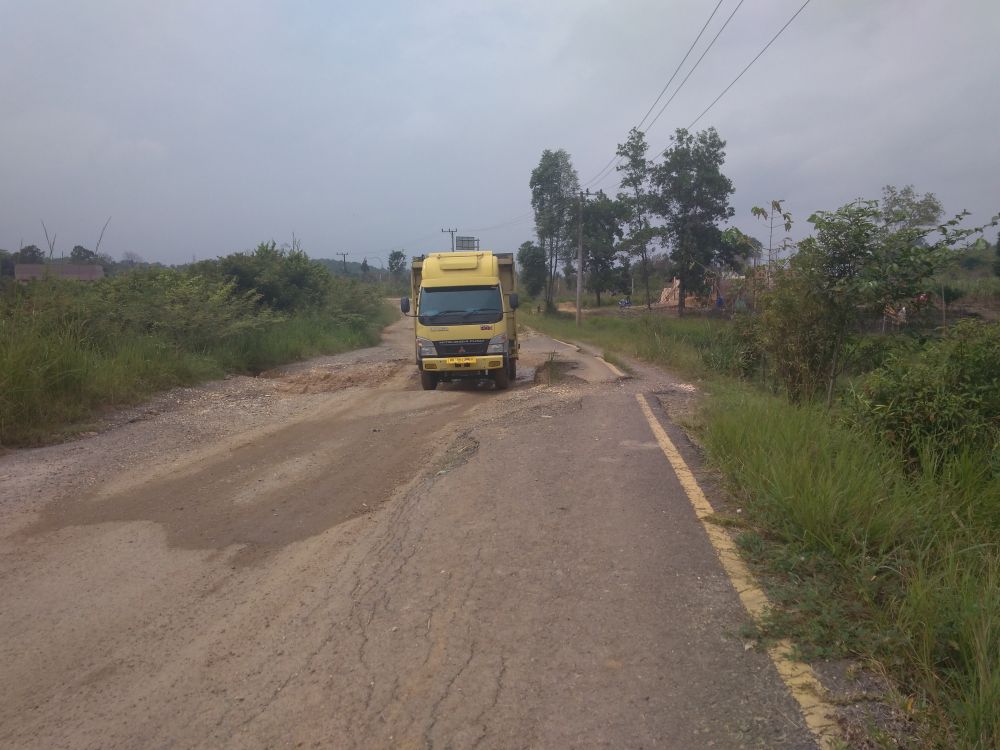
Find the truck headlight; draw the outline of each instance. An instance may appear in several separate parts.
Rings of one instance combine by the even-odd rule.
[[[507,333],[503,333],[495,336],[490,339],[487,350],[487,354],[502,354],[506,352],[507,348]]]
[[[433,357],[437,355],[435,344],[431,341],[421,337],[416,337],[416,343],[418,356],[423,357]]]

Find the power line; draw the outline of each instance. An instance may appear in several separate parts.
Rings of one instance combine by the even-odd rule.
[[[714,45],[716,41],[728,25],[745,0],[740,0],[729,16],[685,77],[674,92],[649,124],[647,131],[651,128],[660,117],[668,106],[682,89],[687,81],[695,71],[701,62]]]
[[[781,28],[764,47],[723,91],[713,100],[711,104],[696,117],[688,127],[688,130],[695,125],[730,89],[764,53],[805,8],[812,0],[806,0],[803,4]]]
[[[806,0],[770,40],[730,83],[691,123],[687,128],[690,129],[715,106],[791,24],[812,0]],[[656,122],[707,54],[745,0],[740,1],[674,92],[649,124],[645,132]],[[720,0],[713,10],[710,16],[666,85],[637,127],[641,126],[643,122],[668,88],[670,84],[711,21],[723,0]],[[593,177],[580,187],[588,187],[599,181],[603,181],[610,172],[610,168],[619,157],[616,155]],[[498,224],[473,230],[475,232],[486,231],[516,224],[528,220],[533,214],[529,213]],[[663,148],[654,158],[663,155],[667,149]]]
[[[668,81],[659,94],[642,119],[636,127],[641,128],[646,119],[656,106],[677,75],[690,54],[698,42],[724,0],[719,0],[709,17],[690,46]]]
[[[691,44],[669,79],[643,117],[635,127],[641,129],[646,119],[656,106],[678,74],[689,56],[709,25],[724,0],[719,0],[693,42]],[[586,187],[603,178],[605,174],[609,172],[615,161],[619,158],[616,154],[598,173],[598,174],[585,183],[582,187]],[[654,118],[654,121],[650,123],[649,127],[651,127],[656,118]],[[660,117],[658,113],[657,118]],[[662,115],[662,109],[660,113]]]

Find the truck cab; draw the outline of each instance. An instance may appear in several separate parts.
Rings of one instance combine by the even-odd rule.
[[[415,339],[415,359],[424,390],[434,390],[439,382],[461,379],[492,379],[497,389],[506,389],[515,378],[518,355],[518,342],[515,312],[518,305],[513,254],[484,251],[471,252],[433,253],[413,259],[411,267],[411,286]],[[400,307],[404,314],[410,314],[411,298],[403,297]]]

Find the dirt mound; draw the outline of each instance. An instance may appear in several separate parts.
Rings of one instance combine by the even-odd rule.
[[[280,393],[299,394],[337,391],[345,388],[357,386],[376,386],[386,381],[400,369],[401,365],[397,362],[378,362],[317,368],[291,373],[264,373],[260,376],[274,379],[276,391]]]

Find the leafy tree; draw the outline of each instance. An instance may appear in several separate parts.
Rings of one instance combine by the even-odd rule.
[[[547,263],[545,250],[541,246],[529,241],[522,243],[518,251],[517,258],[519,270],[519,279],[528,296],[537,297],[545,287],[548,276]]]
[[[622,212],[622,218],[628,228],[628,234],[623,238],[622,247],[626,252],[639,258],[641,277],[644,285],[647,308],[651,306],[650,279],[650,259],[649,244],[655,233],[649,222],[650,190],[650,163],[646,156],[648,146],[642,131],[632,127],[625,143],[618,145],[616,153],[623,161],[616,167],[622,174],[620,191],[617,196]]]
[[[361,273],[363,277],[367,277],[369,275],[370,269],[367,258],[363,258],[361,265]]]
[[[616,285],[615,260],[619,252],[615,242],[623,237],[622,224],[623,207],[619,202],[606,195],[602,190],[584,205],[583,222],[583,247],[587,289],[596,295],[597,305],[601,306],[601,293],[613,289]]]
[[[692,134],[680,127],[674,135],[661,163],[652,168],[651,179],[654,191],[651,197],[652,212],[664,219],[664,233],[672,244],[670,256],[680,281],[678,314],[683,315],[686,292],[704,290],[711,265],[718,263],[731,265],[735,260],[722,241],[717,222],[731,217],[735,211],[729,204],[729,197],[734,191],[732,183],[721,171],[725,156],[725,143],[714,128]]]
[[[262,304],[274,310],[290,312],[321,308],[327,303],[333,279],[328,271],[320,264],[309,259],[305,252],[299,249],[278,248],[275,241],[260,243],[254,251],[230,254],[216,261],[203,261],[190,267],[191,271],[219,275],[236,280],[236,292],[256,291]]]
[[[954,258],[952,249],[983,229],[956,229],[967,213],[963,212],[937,228],[894,227],[887,224],[877,201],[857,201],[833,212],[819,211],[808,219],[816,228],[816,236],[803,240],[787,271],[778,274],[774,288],[764,296],[763,342],[792,399],[811,398],[824,383],[827,391],[827,404],[831,403],[834,383],[846,364],[848,348],[863,318],[880,314],[888,306],[907,300],[924,291],[929,279]]]
[[[542,154],[538,165],[532,172],[529,183],[532,193],[532,204],[538,241],[546,255],[546,278],[545,301],[548,309],[554,307],[555,280],[560,261],[565,260],[568,255],[569,240],[572,236],[571,226],[579,185],[578,175],[572,165],[569,154],[563,149],[553,151],[546,149]]]
[[[611,288],[613,292],[626,294],[630,296],[634,290],[633,271],[631,257],[626,253],[618,256],[619,263],[614,269],[614,282]]]
[[[108,253],[96,253],[95,257],[95,261],[103,267],[105,275],[111,275],[116,269],[117,265],[113,258]]]
[[[14,276],[14,255],[5,250],[0,250],[0,276]]]
[[[70,258],[74,263],[93,263],[97,261],[97,255],[92,251],[80,245],[75,245],[71,251]]]
[[[44,263],[47,254],[35,245],[29,245],[21,248],[14,256],[16,263],[33,264]]]
[[[400,276],[404,270],[406,259],[405,251],[400,250],[393,250],[388,257],[388,271],[394,276]]]
[[[996,245],[995,252],[997,259],[994,264],[993,268],[995,276],[1000,276],[1000,234],[998,234]]]
[[[901,190],[891,185],[885,185],[882,192],[881,217],[886,225],[894,229],[926,227],[937,225],[943,213],[943,207],[935,195],[929,192],[922,195],[916,192],[913,185],[906,185]]]
[[[721,232],[720,236],[722,241],[719,259],[720,265],[735,268],[741,264],[745,265],[750,260],[759,258],[763,251],[763,244],[754,237],[747,235],[735,227],[730,227]]]

